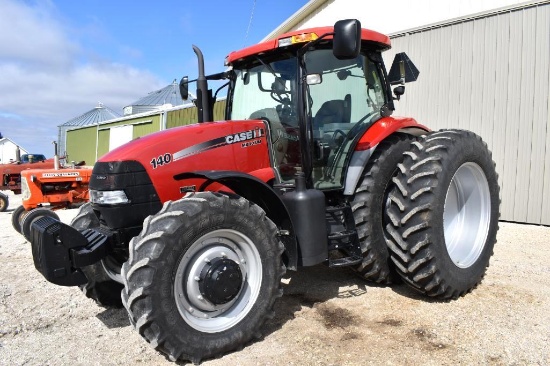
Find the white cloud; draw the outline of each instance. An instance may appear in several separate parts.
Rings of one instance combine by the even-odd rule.
[[[52,151],[51,142],[57,138],[57,126],[92,109],[99,101],[122,114],[122,107],[158,88],[164,86],[158,77],[146,70],[141,70],[128,65],[101,60],[86,58],[91,53],[70,36],[70,30],[65,28],[53,5],[47,2],[30,3],[10,0],[0,0],[0,89],[2,93],[0,100],[0,132],[29,150],[50,155]]]

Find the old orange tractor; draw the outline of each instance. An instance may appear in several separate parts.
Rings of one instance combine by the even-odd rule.
[[[83,166],[84,162],[67,166],[60,166],[57,150],[57,145],[54,141],[55,149],[55,155],[53,159],[53,169],[27,169],[20,172],[19,185],[19,192],[23,194],[22,205],[15,209],[12,215],[12,224],[15,230],[19,232],[29,239],[30,228],[33,222],[42,217],[47,216],[60,220],[58,216],[54,211],[67,208],[73,208],[89,200],[88,186],[92,172],[92,168]]]

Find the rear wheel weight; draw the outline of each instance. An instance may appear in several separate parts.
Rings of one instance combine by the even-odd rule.
[[[277,228],[259,207],[244,199],[210,192],[190,194],[181,200],[165,203],[160,212],[146,219],[141,233],[130,242],[130,259],[123,265],[122,276],[124,281],[123,300],[132,324],[143,337],[171,360],[189,360],[196,363],[203,359],[217,356],[242,347],[254,337],[259,335],[262,324],[273,312],[273,305],[276,299],[281,296],[280,281],[285,271],[281,256],[284,249],[277,236]]]
[[[430,296],[446,299],[457,298],[472,290],[481,282],[492,254],[498,228],[499,208],[499,194],[498,179],[490,152],[480,137],[471,132],[459,130],[442,130],[427,135],[412,144],[402,163],[403,168],[394,179],[395,186],[389,194],[389,204],[385,210],[390,220],[386,227],[389,234],[387,242],[391,258],[402,278],[415,289]]]

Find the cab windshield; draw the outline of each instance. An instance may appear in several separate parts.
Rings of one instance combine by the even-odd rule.
[[[352,147],[361,133],[378,118],[380,109],[386,102],[379,69],[366,55],[362,54],[352,60],[337,60],[330,49],[317,49],[306,53],[304,57],[304,73],[307,78],[305,115],[312,127],[313,135],[313,181],[316,189],[338,189],[343,187],[343,180],[351,153]],[[271,144],[274,166],[281,182],[293,182],[295,173],[302,170],[298,113],[297,96],[301,90],[298,85],[297,74],[298,63],[294,55],[283,59],[278,59],[270,62],[257,58],[255,63],[249,68],[235,69],[230,120],[263,119],[269,124],[271,135]]]

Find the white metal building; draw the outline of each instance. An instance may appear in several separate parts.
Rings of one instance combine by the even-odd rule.
[[[312,0],[273,32],[266,39],[289,30],[332,24],[339,19],[358,18],[364,27],[391,34],[392,49],[384,54],[388,68],[396,52],[406,52],[420,71],[418,82],[407,84],[405,96],[397,104],[396,114],[411,116],[433,129],[448,128],[460,128],[472,130],[482,136],[492,151],[500,178],[502,204],[501,220],[550,225],[550,0],[521,3],[509,0],[454,1],[421,0],[417,1],[393,0],[382,2],[343,0]]]
[[[16,150],[18,145],[10,139],[6,137],[2,137],[0,140],[0,164],[6,164],[10,163],[10,160],[15,161],[16,159]],[[28,154],[27,150],[20,147],[20,154]]]

